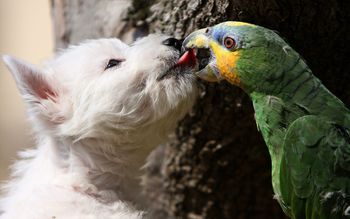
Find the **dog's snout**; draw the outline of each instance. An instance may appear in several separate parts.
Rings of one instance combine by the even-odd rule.
[[[169,38],[165,40],[161,43],[164,45],[172,47],[178,50],[179,51],[181,51],[182,43],[183,40],[179,40],[174,38]]]

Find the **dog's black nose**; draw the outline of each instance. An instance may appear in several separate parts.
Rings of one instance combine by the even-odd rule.
[[[181,51],[182,44],[183,40],[179,40],[174,38],[169,38],[167,39],[162,42],[164,46],[165,45],[168,46],[173,47],[178,50]]]

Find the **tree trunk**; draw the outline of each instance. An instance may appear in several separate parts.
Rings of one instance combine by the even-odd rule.
[[[270,157],[261,136],[257,131],[250,99],[241,90],[226,83],[214,84],[200,82],[202,92],[192,113],[179,124],[176,134],[176,140],[168,145],[160,147],[152,154],[147,176],[144,181],[146,192],[150,198],[152,205],[151,218],[187,218],[191,219],[210,218],[257,218],[261,219],[283,218],[284,214],[273,197],[270,172]],[[315,75],[319,77],[327,87],[348,105],[350,101],[350,91],[347,84],[350,80],[348,55],[350,38],[349,25],[349,1],[345,0],[214,0],[191,0],[157,1],[135,0],[131,2],[114,0],[52,0],[57,46],[63,47],[70,43],[75,43],[83,39],[116,36],[129,40],[147,32],[161,32],[181,38],[199,28],[210,26],[226,20],[238,20],[258,24],[278,31],[308,62]],[[131,4],[125,15],[126,21],[120,20],[120,15]]]

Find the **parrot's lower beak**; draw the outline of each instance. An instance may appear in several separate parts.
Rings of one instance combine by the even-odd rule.
[[[207,81],[212,82],[216,82],[222,79],[216,66],[216,59],[212,52],[210,48],[210,40],[206,34],[207,28],[192,32],[188,37],[186,37],[183,43],[183,48],[186,50],[193,50],[195,54],[197,60],[197,64],[198,70],[195,74],[200,78]]]

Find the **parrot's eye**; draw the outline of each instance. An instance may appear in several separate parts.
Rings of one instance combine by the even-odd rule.
[[[231,48],[235,47],[236,43],[234,39],[230,37],[226,37],[224,40],[224,44],[227,49],[233,49]]]
[[[126,60],[124,59],[110,59],[108,62],[107,66],[105,67],[105,71],[106,70],[110,68],[114,67],[118,65],[122,62]]]

